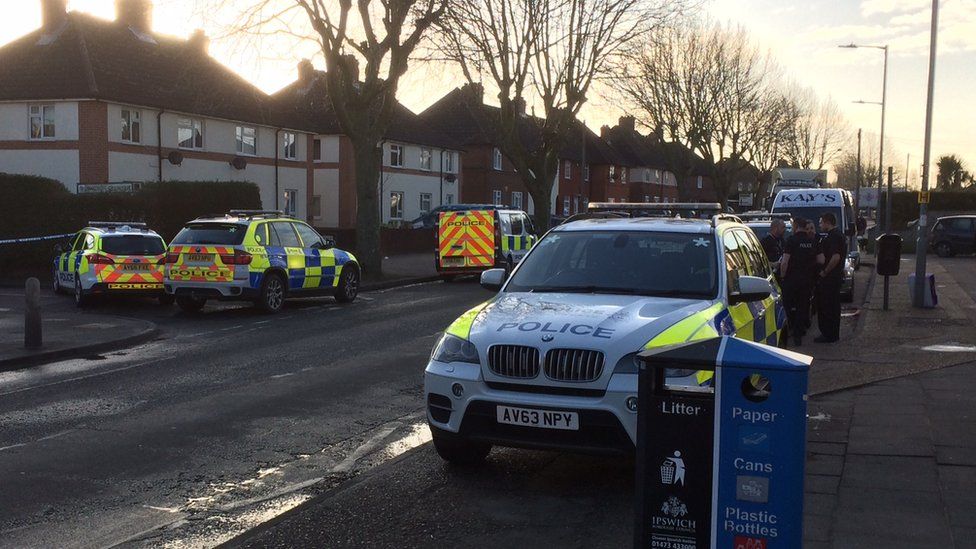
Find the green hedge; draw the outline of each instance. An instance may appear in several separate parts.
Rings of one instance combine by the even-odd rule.
[[[976,212],[976,193],[964,191],[958,192],[932,192],[928,209],[933,212]],[[904,229],[910,221],[918,219],[919,215],[919,209],[916,192],[897,192],[893,194],[892,209],[892,224],[895,229]],[[882,208],[884,208],[884,202],[882,198]]]
[[[256,209],[261,207],[259,188],[252,182],[170,181],[143,184],[140,191],[81,194],[72,194],[59,182],[45,178],[0,173],[0,240],[76,232],[90,220],[105,221],[143,221],[169,241],[187,221],[203,215],[223,213],[230,209]],[[57,240],[0,246],[0,280],[9,281],[28,276],[47,275]]]

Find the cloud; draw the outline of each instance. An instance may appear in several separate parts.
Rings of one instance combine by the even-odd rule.
[[[862,15],[866,17],[912,11],[917,11],[931,5],[930,0],[863,0],[860,7]]]

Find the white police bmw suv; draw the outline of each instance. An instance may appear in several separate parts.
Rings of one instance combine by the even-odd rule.
[[[443,459],[461,464],[482,461],[493,445],[592,452],[632,452],[635,448],[638,372],[635,355],[643,349],[730,334],[775,346],[785,339],[785,316],[779,291],[759,242],[751,230],[728,215],[709,220],[650,218],[588,219],[566,223],[551,230],[523,260],[506,282],[502,269],[483,272],[481,286],[499,291],[495,297],[463,314],[445,332],[435,346],[424,374],[427,414],[435,448]],[[710,373],[683,371],[685,384],[710,385]]]

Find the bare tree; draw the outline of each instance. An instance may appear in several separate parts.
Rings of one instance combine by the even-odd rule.
[[[444,13],[447,0],[302,0],[214,0],[218,5],[231,6],[241,14],[235,30],[242,33],[283,35],[299,40],[314,40],[321,49],[327,68],[325,79],[328,96],[342,131],[351,140],[354,156],[357,196],[357,253],[367,272],[380,274],[382,258],[379,245],[379,178],[382,155],[380,145],[394,117],[399,82],[407,71],[410,57],[432,27]]]
[[[790,164],[798,168],[821,170],[838,156],[840,146],[847,140],[850,133],[844,118],[835,102],[831,98],[820,99],[814,90],[793,85],[788,93],[796,110],[793,118],[786,156]]]
[[[457,64],[470,83],[488,84],[498,90],[499,109],[488,117],[488,127],[505,156],[513,163],[534,202],[536,223],[541,227],[548,227],[551,211],[551,192],[556,176],[560,153],[579,126],[576,117],[594,83],[613,66],[612,61],[628,43],[664,22],[687,5],[688,0],[450,0],[446,16],[441,20],[437,51],[440,56]],[[542,117],[525,117],[526,103],[541,106]]]
[[[767,99],[775,90],[768,74],[776,70],[774,64],[750,42],[744,30],[707,22],[693,21],[683,25],[659,28],[648,36],[639,49],[632,52],[621,67],[622,77],[616,80],[616,87],[637,110],[643,124],[660,129],[662,139],[679,143],[702,158],[713,179],[717,200],[726,205],[732,187],[734,175],[762,144],[766,133],[779,122],[774,111],[783,105]]]
[[[767,103],[759,112],[768,119],[761,124],[767,131],[753,132],[753,141],[749,157],[750,163],[759,171],[759,183],[757,189],[757,198],[766,197],[768,193],[773,171],[786,158],[790,143],[799,113],[791,98],[784,93],[773,90],[762,100]]]

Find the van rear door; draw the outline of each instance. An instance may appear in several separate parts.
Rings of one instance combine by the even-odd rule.
[[[468,211],[443,212],[440,214],[438,226],[438,269],[491,268],[495,262],[495,212],[490,210],[472,210]]]

